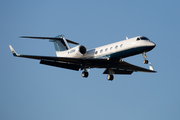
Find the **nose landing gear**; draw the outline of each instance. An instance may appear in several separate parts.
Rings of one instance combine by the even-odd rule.
[[[146,52],[143,52],[142,54],[144,59],[143,63],[146,64],[148,64],[148,60],[146,60],[147,56],[146,57]]]
[[[144,60],[143,62],[144,64],[148,64],[148,60]]]

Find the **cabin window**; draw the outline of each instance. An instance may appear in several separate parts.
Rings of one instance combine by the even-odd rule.
[[[124,45],[122,44],[119,46],[122,47]]]
[[[95,51],[95,54],[99,53],[97,52],[99,51]]]
[[[115,49],[119,48],[117,47],[119,46],[115,46]]]
[[[137,38],[137,41],[141,39],[139,38]]]
[[[100,50],[100,53],[104,52],[102,51],[104,50]]]
[[[109,49],[112,50],[112,47]]]
[[[107,52],[108,48],[107,49],[106,47],[105,52]]]

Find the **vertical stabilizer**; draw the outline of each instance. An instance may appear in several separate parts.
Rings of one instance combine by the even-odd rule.
[[[65,51],[69,49],[70,49],[69,44],[68,44],[66,39],[65,39],[64,35],[59,35],[54,38],[62,38],[62,40],[51,39],[50,42],[54,42],[54,44],[56,52]]]

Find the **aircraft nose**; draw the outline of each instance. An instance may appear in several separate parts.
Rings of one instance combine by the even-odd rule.
[[[153,48],[157,45],[155,43],[151,42],[153,47]]]
[[[157,45],[155,43],[150,41],[149,46],[149,50],[151,50]]]

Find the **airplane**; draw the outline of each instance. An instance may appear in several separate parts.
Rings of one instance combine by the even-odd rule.
[[[64,35],[59,35],[55,37],[39,37],[21,36],[21,38],[42,39],[49,39],[49,41],[54,43],[55,48],[57,57],[49,56],[43,56],[25,55],[17,54],[10,44],[9,46],[11,51],[14,56],[19,57],[34,59],[40,60],[40,64],[48,65],[67,69],[76,71],[83,70],[82,75],[82,77],[87,78],[89,74],[87,69],[94,68],[105,68],[105,70],[102,74],[108,74],[106,79],[112,81],[114,78],[113,74],[121,74],[130,75],[134,72],[142,72],[157,73],[153,69],[152,65],[150,64],[148,69],[137,66],[124,61],[123,58],[125,58],[139,54],[143,54],[142,55],[144,59],[143,63],[148,64],[146,53],[152,50],[156,45],[156,44],[151,41],[146,37],[142,36],[139,36],[131,38],[126,37],[126,39],[125,40],[106,45],[99,47],[87,50],[85,46],[81,45],[79,45],[79,43],[66,39]],[[76,45],[78,45],[72,48],[70,48],[70,47],[68,43]]]

